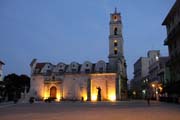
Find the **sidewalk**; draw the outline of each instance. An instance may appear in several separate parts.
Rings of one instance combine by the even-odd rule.
[[[10,101],[6,102],[1,102],[0,104],[0,108],[6,107],[9,106],[15,105],[13,101]]]

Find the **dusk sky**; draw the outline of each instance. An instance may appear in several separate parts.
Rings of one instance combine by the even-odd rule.
[[[161,55],[168,55],[167,47],[163,45],[163,42],[166,37],[166,31],[165,27],[161,25],[164,19],[175,1],[176,0],[0,0],[0,60],[5,61],[4,72],[4,76],[11,73],[22,74],[26,74],[30,76],[30,67],[29,65],[33,58],[37,58],[39,62],[50,62],[53,64],[57,64],[60,62],[64,62],[68,64],[73,61],[76,61],[82,63],[87,60],[94,63],[100,60],[104,60],[108,63],[109,39],[108,41],[109,31],[109,27],[110,13],[113,13],[115,8],[121,13],[123,25],[124,48],[128,69],[127,68],[128,75],[128,79],[132,79],[133,75],[133,64],[140,56],[146,56],[148,50],[155,49],[161,50]]]

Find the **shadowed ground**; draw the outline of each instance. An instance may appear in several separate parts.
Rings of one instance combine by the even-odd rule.
[[[50,103],[46,103],[24,104],[19,104],[15,105],[11,104],[9,105],[0,105],[0,120],[180,120],[180,105],[175,104],[171,104],[156,102],[151,102],[150,106],[147,105],[146,101],[126,101],[124,102],[99,102],[95,103],[87,102],[83,103],[79,102],[72,102]]]

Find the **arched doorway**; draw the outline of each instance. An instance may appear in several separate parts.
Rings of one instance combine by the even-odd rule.
[[[50,98],[54,98],[55,100],[57,92],[57,88],[54,86],[50,88]]]

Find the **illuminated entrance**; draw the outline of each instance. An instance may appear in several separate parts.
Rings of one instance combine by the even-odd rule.
[[[57,88],[53,86],[53,87],[50,88],[50,98],[52,98],[56,99],[57,89]]]
[[[116,101],[116,88],[115,90],[116,82],[116,74],[114,73],[105,73],[101,74],[91,74],[91,100],[94,101],[99,101],[103,100]]]

